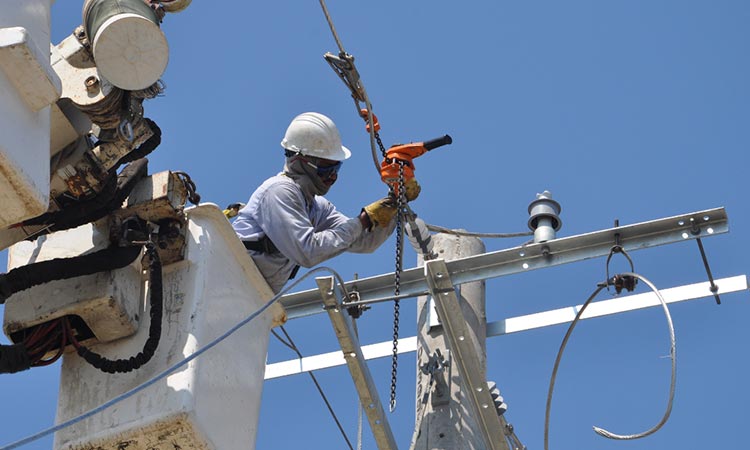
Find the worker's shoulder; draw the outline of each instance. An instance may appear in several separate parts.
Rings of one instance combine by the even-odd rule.
[[[294,180],[282,174],[281,174],[268,178],[259,188],[257,192],[263,196],[301,196],[303,195],[300,187]]]

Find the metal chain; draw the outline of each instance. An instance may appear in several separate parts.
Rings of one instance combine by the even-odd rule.
[[[396,195],[397,216],[396,219],[396,239],[394,293],[395,297],[394,302],[393,345],[392,356],[391,384],[390,389],[390,412],[394,412],[396,405],[396,394],[398,354],[399,318],[400,303],[398,297],[400,294],[400,279],[403,263],[403,215],[402,210],[405,203],[404,162],[398,161],[399,167],[399,172],[398,187]]]
[[[197,188],[194,182],[188,174],[182,171],[173,171],[172,173],[177,176],[183,183],[187,191],[187,197],[189,201],[195,205],[197,205],[200,203],[201,197],[197,192]]]
[[[381,152],[384,159],[386,156],[386,150],[378,132],[376,132],[378,131],[374,132],[374,136]]]

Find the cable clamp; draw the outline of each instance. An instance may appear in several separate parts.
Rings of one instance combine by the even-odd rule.
[[[432,356],[430,356],[428,361],[420,366],[420,370],[423,374],[432,376],[433,378],[436,373],[443,372],[445,368],[449,366],[450,362],[441,353],[440,349],[436,349]]]
[[[607,286],[614,286],[617,294],[621,293],[623,289],[627,290],[628,292],[632,292],[635,288],[637,284],[637,278],[631,275],[624,274],[618,274],[607,280]]]
[[[368,304],[358,304],[347,306],[347,303],[358,303],[361,299],[360,294],[355,288],[348,293],[348,297],[341,306],[345,307],[349,315],[354,319],[359,319],[363,313],[371,308]]]
[[[617,275],[611,278],[609,275],[609,266],[613,255],[617,253],[622,254],[627,260],[630,266],[630,272],[635,273],[633,261],[621,244],[621,236],[619,232],[616,232],[614,236],[614,244],[611,248],[606,261],[605,268],[606,276],[604,286],[606,286],[609,292],[609,286],[614,286],[616,290],[616,294],[620,294],[623,288],[627,289],[629,293],[634,290],[638,280],[633,276],[631,281],[627,276]],[[619,220],[615,219],[614,224],[615,228],[619,226]]]
[[[341,79],[350,91],[355,101],[362,102],[366,102],[366,98],[364,90],[360,82],[360,76],[354,64],[354,57],[348,53],[340,52],[338,56],[328,52],[323,55],[324,57],[334,71]]]

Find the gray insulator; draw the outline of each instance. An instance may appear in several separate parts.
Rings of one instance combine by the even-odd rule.
[[[529,228],[534,232],[534,243],[544,242],[555,239],[556,233],[562,226],[562,222],[559,216],[561,209],[560,204],[552,199],[552,195],[549,191],[545,190],[542,194],[537,194],[537,198],[529,204],[528,210],[530,215],[528,223]]]
[[[507,411],[508,407],[500,393],[499,389],[494,381],[487,381],[488,389],[490,393],[493,400],[494,406],[498,416],[503,415]]]

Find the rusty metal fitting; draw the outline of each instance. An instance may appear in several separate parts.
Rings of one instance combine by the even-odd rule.
[[[87,78],[86,77],[85,84],[87,92],[91,93],[91,94],[95,93],[99,90],[99,86],[100,84],[99,79],[95,76],[92,75]]]

